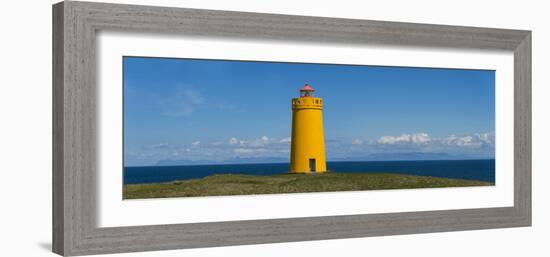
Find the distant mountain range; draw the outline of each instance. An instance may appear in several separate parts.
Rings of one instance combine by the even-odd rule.
[[[161,160],[156,163],[157,166],[166,166],[189,165],[199,165],[220,164],[239,164],[262,163],[285,163],[289,162],[289,158],[269,157],[259,157],[243,158],[238,157],[230,159],[220,161],[204,160]]]
[[[451,160],[474,159],[494,159],[494,156],[490,155],[469,154],[465,153],[460,154],[438,153],[416,152],[405,152],[401,153],[375,153],[364,156],[339,158],[331,158],[327,161],[401,161],[424,160]],[[243,158],[238,157],[220,161],[204,160],[160,160],[154,165],[159,166],[197,165],[222,164],[240,164],[263,163],[288,163],[290,158],[272,157],[257,157]]]

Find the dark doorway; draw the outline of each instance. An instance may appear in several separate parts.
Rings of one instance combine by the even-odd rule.
[[[315,172],[316,170],[316,159],[309,159],[309,166],[310,172]]]

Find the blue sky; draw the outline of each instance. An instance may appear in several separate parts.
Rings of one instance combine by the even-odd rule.
[[[297,97],[299,88],[308,83],[317,90],[315,95],[324,99],[323,115],[328,160],[367,159],[371,156],[386,156],[390,159],[393,154],[416,153],[422,159],[422,154],[442,154],[448,158],[494,158],[495,102],[495,71],[392,67],[229,61],[124,57],[124,157],[126,166],[153,165],[162,160],[187,160],[208,162],[235,161],[250,158],[263,159],[288,158],[291,126],[291,98]]]

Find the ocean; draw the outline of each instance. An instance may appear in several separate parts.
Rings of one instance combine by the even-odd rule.
[[[394,173],[425,176],[477,180],[495,183],[495,159],[488,160],[432,160],[410,161],[371,161],[327,162],[327,169],[333,172],[360,173]],[[205,165],[171,166],[158,166],[124,167],[124,184],[157,183],[200,178],[215,174],[225,174],[272,175],[288,172],[289,168],[289,163],[263,163],[259,164],[227,164]]]

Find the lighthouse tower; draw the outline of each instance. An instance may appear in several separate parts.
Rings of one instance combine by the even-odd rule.
[[[324,134],[322,116],[322,111],[323,105],[322,98],[313,97],[314,89],[307,84],[300,90],[300,98],[292,98],[292,131],[290,165],[290,173],[319,173],[326,172],[326,162],[325,153]]]

